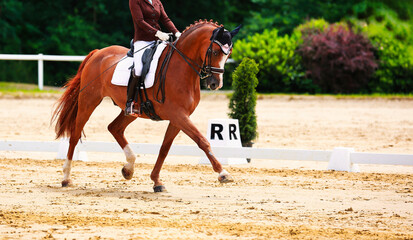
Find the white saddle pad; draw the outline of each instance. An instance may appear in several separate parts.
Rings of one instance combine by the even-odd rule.
[[[123,86],[127,86],[128,84],[131,69],[130,68],[133,64],[133,58],[131,57],[125,57],[123,60],[118,63],[113,74],[111,82],[114,85]],[[150,65],[149,71],[145,79],[145,87],[148,88],[152,87],[154,83],[155,78],[155,74],[157,69],[158,62],[161,55],[167,44],[161,43],[157,48],[153,57],[153,59]]]

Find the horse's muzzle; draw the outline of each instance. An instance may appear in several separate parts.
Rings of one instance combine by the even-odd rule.
[[[208,88],[212,90],[218,90],[216,89],[220,88],[220,80],[213,76],[209,76],[208,78],[207,76],[206,83]]]

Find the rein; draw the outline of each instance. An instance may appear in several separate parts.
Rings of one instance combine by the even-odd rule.
[[[200,78],[202,80],[206,78],[211,77],[213,73],[220,74],[224,73],[226,71],[222,68],[211,67],[212,57],[212,45],[215,41],[211,41],[204,59],[203,65],[201,66],[193,60],[192,59],[188,57],[178,49],[176,48],[175,44],[170,43],[172,42],[167,42],[168,45],[174,49],[197,74]],[[194,67],[197,67],[201,70],[197,71]]]

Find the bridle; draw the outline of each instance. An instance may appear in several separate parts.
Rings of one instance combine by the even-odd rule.
[[[215,74],[222,74],[226,71],[222,68],[212,67],[212,54],[213,52],[212,47],[214,43],[218,44],[225,55],[229,54],[232,48],[232,42],[229,48],[227,44],[225,47],[216,39],[216,34],[212,34],[211,41],[206,53],[203,61],[202,66],[187,56],[181,51],[176,47],[178,40],[174,41],[166,41],[166,44],[170,46],[165,58],[160,68],[159,73],[155,79],[155,83],[159,81],[159,86],[158,90],[153,92],[154,98],[157,102],[162,103],[165,101],[165,81],[169,63],[170,60],[174,51],[176,51],[193,70],[200,78],[202,80],[210,78]]]
[[[173,48],[198,75],[200,78],[202,80],[212,76],[214,74],[222,74],[225,72],[224,68],[220,68],[214,67],[212,65],[212,54],[213,50],[212,49],[213,43],[215,43],[219,45],[221,49],[222,52],[227,56],[232,48],[232,43],[231,45],[228,50],[229,51],[224,51],[222,43],[215,39],[216,35],[211,38],[211,42],[206,52],[202,66],[201,66],[193,60],[192,59],[188,57],[178,49],[175,46],[178,41],[175,41],[175,43],[167,42],[168,45]],[[197,67],[201,70],[197,71],[195,67]]]

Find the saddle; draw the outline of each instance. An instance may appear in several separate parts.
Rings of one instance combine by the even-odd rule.
[[[143,64],[142,67],[141,79],[145,79],[147,74],[148,74],[152,60],[157,48],[160,43],[158,40],[155,44],[145,50],[142,56],[142,60],[141,60]],[[134,43],[133,38],[130,43],[130,48],[128,52],[127,51],[127,56],[133,58],[134,54]],[[133,69],[134,67],[134,62],[131,67],[128,69]]]
[[[153,106],[152,102],[148,98],[144,82],[149,71],[151,62],[156,51],[157,47],[160,43],[158,40],[155,44],[145,50],[142,56],[142,70],[141,75],[136,86],[136,93],[134,98],[134,102],[138,102],[138,97],[140,101],[140,110],[146,114],[151,120],[157,121],[162,120],[156,113]],[[133,39],[131,41],[131,47],[127,54],[128,57],[133,57],[134,50]],[[134,64],[131,67],[131,78],[135,77],[134,76],[134,69],[133,71]],[[144,90],[142,95],[141,89]],[[143,97],[143,93],[144,94],[145,100]]]
[[[160,43],[158,40],[155,44],[145,50],[142,56],[142,60],[143,66],[142,68],[141,79],[145,79],[147,74],[148,74],[152,60],[157,48]]]

